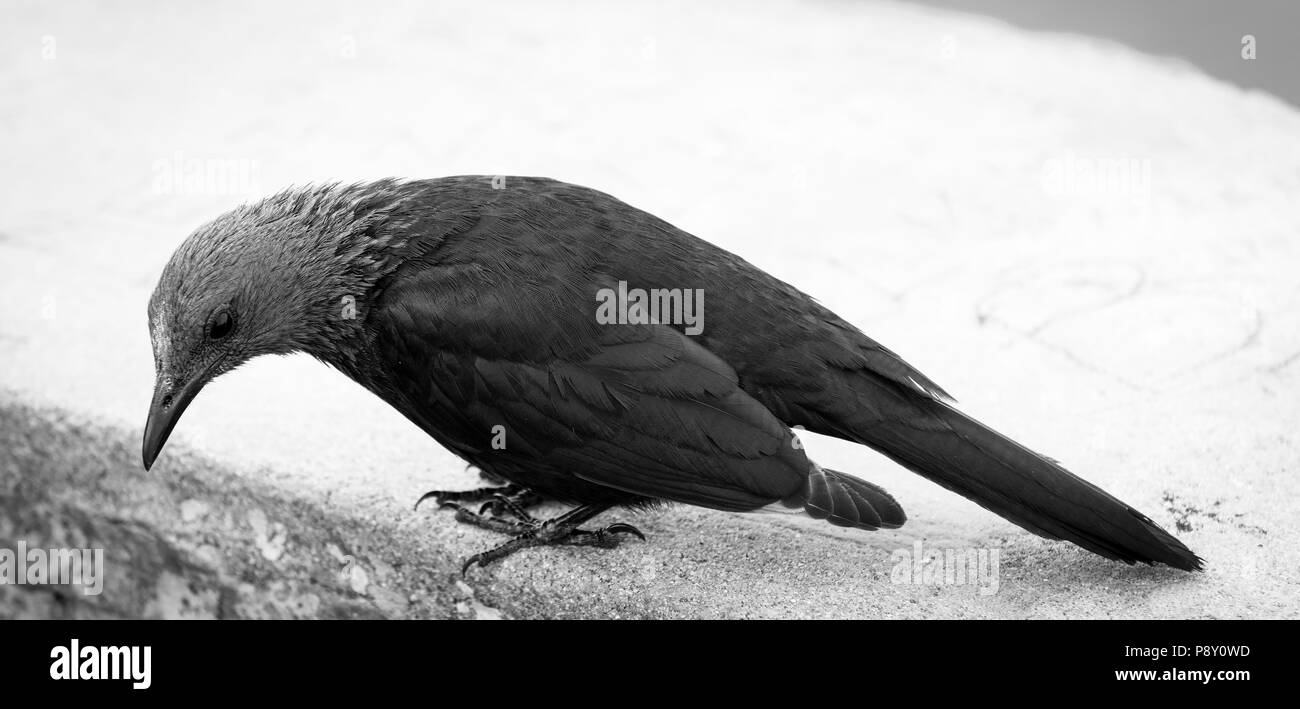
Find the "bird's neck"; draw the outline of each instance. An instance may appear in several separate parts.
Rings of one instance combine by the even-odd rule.
[[[338,188],[325,196],[331,203],[315,213],[329,212],[314,223],[306,247],[299,251],[300,273],[309,274],[311,281],[298,291],[306,295],[297,309],[298,321],[295,325],[294,349],[305,352],[351,375],[360,369],[359,361],[368,349],[370,335],[365,323],[376,304],[382,282],[404,262],[413,237],[408,204],[414,192],[411,185],[385,181],[347,188]]]

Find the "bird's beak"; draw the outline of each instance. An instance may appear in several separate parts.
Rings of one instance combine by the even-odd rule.
[[[197,377],[179,387],[173,385],[172,380],[160,376],[157,381],[145,429],[143,443],[143,463],[146,470],[150,469],[170,434],[189,404],[205,384],[203,377]]]

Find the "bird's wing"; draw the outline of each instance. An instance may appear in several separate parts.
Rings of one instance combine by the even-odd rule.
[[[541,274],[503,286],[479,269],[431,268],[403,275],[389,286],[373,316],[387,368],[406,391],[405,407],[440,406],[457,417],[460,442],[485,455],[499,455],[513,465],[542,465],[606,487],[641,495],[727,510],[752,510],[801,491],[812,466],[787,427],[739,387],[734,369],[684,334],[664,325],[597,324],[595,299],[575,292],[573,282],[557,274]],[[494,426],[504,426],[505,449],[485,451]]]

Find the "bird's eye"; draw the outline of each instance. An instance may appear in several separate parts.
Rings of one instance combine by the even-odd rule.
[[[215,313],[210,320],[208,331],[208,339],[214,341],[223,339],[233,331],[234,321],[228,310],[222,309]]]

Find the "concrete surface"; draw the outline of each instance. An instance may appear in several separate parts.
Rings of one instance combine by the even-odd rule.
[[[0,585],[0,616],[397,617],[1296,617],[1297,605],[1296,472],[1300,374],[1300,206],[1300,114],[1276,99],[1221,84],[1183,66],[1079,38],[1033,35],[985,20],[892,3],[663,4],[542,3],[405,5],[374,14],[366,4],[0,3],[0,545],[104,546],[110,574],[102,596]],[[814,459],[881,483],[901,500],[911,520],[897,532],[855,533],[809,522],[678,507],[626,517],[651,537],[613,550],[532,549],[458,581],[459,560],[500,540],[411,503],[426,489],[475,485],[461,463],[358,387],[305,357],[258,361],[214,383],[192,406],[151,474],[139,467],[139,440],[153,380],[144,306],[164,261],[189,230],[234,205],[296,182],[462,173],[542,174],[601,188],[732,250],[811,293],[938,380],[974,415],[1063,462],[1171,528],[1208,562],[1205,574],[1123,566],[1035,537],[861,448],[806,434]],[[895,583],[891,553],[920,541],[929,549],[997,549],[998,593],[983,596],[975,586]]]

